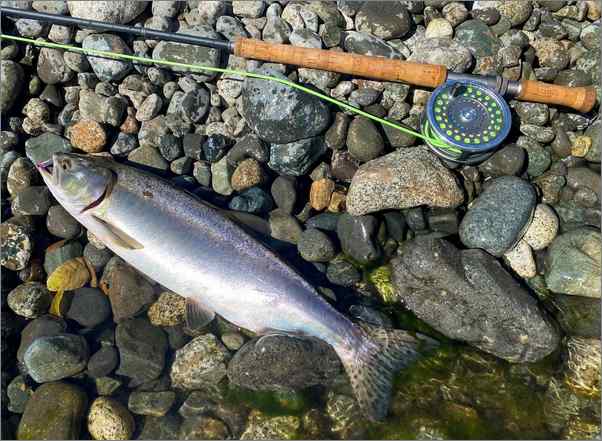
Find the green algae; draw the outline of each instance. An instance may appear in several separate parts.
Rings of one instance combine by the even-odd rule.
[[[310,390],[296,391],[254,391],[249,389],[238,387],[230,387],[226,394],[225,401],[230,404],[245,405],[250,408],[259,410],[263,413],[270,416],[299,415],[311,408],[316,401],[316,397],[312,395]]]

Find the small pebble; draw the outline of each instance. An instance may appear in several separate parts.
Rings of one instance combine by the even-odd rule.
[[[50,292],[46,288],[43,284],[36,282],[28,282],[18,286],[8,293],[7,300],[8,305],[16,314],[29,319],[36,318],[47,313],[52,299]]]
[[[99,440],[128,440],[132,438],[134,432],[135,426],[134,418],[126,407],[118,401],[109,397],[99,397],[94,400],[90,407],[87,419],[88,430],[94,439]]]
[[[97,153],[102,151],[106,143],[107,139],[106,132],[99,122],[91,120],[83,120],[74,124],[70,129],[71,136],[70,139],[73,146],[88,153]]]
[[[524,241],[529,244],[532,249],[538,251],[547,247],[554,239],[558,233],[559,225],[559,221],[558,217],[554,211],[549,205],[543,204],[538,204],[534,212],[533,218],[523,237]]]
[[[231,181],[232,188],[236,191],[242,191],[261,184],[264,180],[264,174],[259,162],[252,158],[248,158],[240,162],[232,174]]]
[[[503,257],[507,264],[515,271],[518,276],[526,279],[534,277],[536,274],[536,265],[531,248],[525,240],[520,240],[514,248],[506,252]]]
[[[312,262],[327,262],[333,259],[336,253],[334,245],[328,236],[318,229],[309,228],[302,233],[297,244],[300,255],[306,260]]]
[[[186,312],[186,299],[180,295],[167,291],[160,294],[159,299],[149,307],[148,316],[151,323],[156,326],[175,326],[184,323]]]

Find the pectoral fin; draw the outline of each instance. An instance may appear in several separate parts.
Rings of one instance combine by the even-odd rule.
[[[208,309],[193,300],[189,298],[186,301],[186,326],[190,329],[200,329],[208,325],[215,317],[215,312]]]
[[[144,247],[141,243],[117,227],[96,216],[92,216],[99,223],[97,224],[101,231],[97,234],[102,241],[107,241],[116,246],[132,250],[139,249],[143,249]]]

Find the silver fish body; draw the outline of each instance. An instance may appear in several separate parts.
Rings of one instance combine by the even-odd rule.
[[[371,419],[381,419],[386,413],[393,372],[415,356],[416,339],[403,331],[378,329],[357,326],[327,303],[312,286],[273,252],[253,238],[235,223],[221,215],[219,211],[170,183],[151,174],[103,158],[68,154],[54,154],[52,174],[44,165],[38,167],[51,192],[68,212],[119,256],[135,268],[165,287],[193,301],[204,311],[215,312],[234,324],[260,334],[277,332],[319,338],[332,346],[340,358],[349,376],[360,405]],[[107,182],[106,189],[99,188],[101,182]],[[86,194],[89,200],[81,202]]]

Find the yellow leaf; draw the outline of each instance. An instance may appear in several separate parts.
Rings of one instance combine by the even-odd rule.
[[[50,291],[71,290],[77,289],[83,287],[90,279],[90,273],[87,266],[82,258],[76,258],[67,261],[55,269],[53,273],[47,278],[47,287]]]
[[[54,315],[58,317],[61,317],[61,305],[63,297],[64,291],[62,290],[58,290],[55,295],[53,299],[49,310],[50,314]]]

